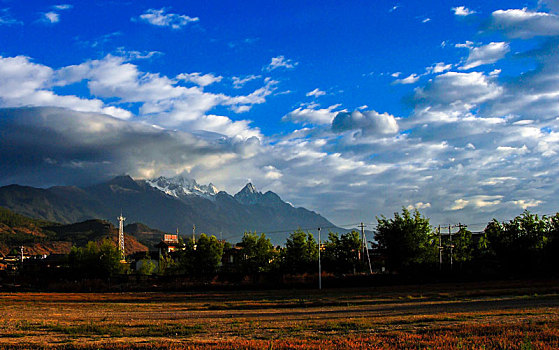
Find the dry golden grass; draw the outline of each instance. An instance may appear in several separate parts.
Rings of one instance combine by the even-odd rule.
[[[341,290],[290,290],[257,292],[153,293],[0,293],[0,348],[98,348],[143,349],[166,348],[171,349],[194,348],[258,349],[267,348],[365,349],[374,348],[466,348],[559,349],[559,284],[555,281],[447,284],[420,286],[378,287]]]

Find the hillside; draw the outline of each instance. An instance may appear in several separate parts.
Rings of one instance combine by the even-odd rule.
[[[11,249],[18,248],[23,245],[26,253],[31,255],[46,254],[68,254],[72,246],[83,246],[89,241],[100,241],[108,237],[116,243],[118,239],[118,231],[111,223],[100,220],[90,220],[74,224],[62,225],[57,223],[29,218],[11,211],[5,208],[0,207],[0,252],[7,255]],[[125,240],[125,248],[126,254],[148,250],[146,246],[140,243],[133,236],[127,236]]]
[[[144,224],[140,223],[127,224],[129,225],[124,226],[124,232],[128,235],[132,236],[138,240],[141,243],[146,246],[151,250],[156,250],[155,246],[160,242],[166,232],[160,230],[151,228]]]

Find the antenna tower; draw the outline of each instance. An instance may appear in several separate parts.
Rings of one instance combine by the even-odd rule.
[[[118,244],[121,255],[121,259],[124,260],[125,258],[124,240],[124,236],[123,223],[126,219],[125,216],[124,218],[121,211],[121,215],[116,219],[119,221],[119,233]]]

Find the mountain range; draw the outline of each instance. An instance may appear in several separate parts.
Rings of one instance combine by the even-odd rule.
[[[214,185],[198,185],[195,180],[187,179],[181,176],[170,178],[161,177],[150,180],[135,180],[128,176],[118,176],[112,180],[88,187],[58,186],[44,189],[18,185],[0,186],[0,205],[17,213],[34,218],[68,224],[91,219],[104,219],[116,224],[116,217],[122,212],[128,223],[140,222],[151,227],[167,232],[174,232],[178,229],[181,235],[191,236],[195,225],[195,234],[206,233],[237,243],[245,231],[266,232],[274,244],[283,244],[288,234],[298,228],[330,228],[334,231],[344,232],[322,216],[304,208],[297,208],[285,202],[276,194],[270,191],[264,193],[260,192],[250,183],[233,196],[223,191],[219,191]]]

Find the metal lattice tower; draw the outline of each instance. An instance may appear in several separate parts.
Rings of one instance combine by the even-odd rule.
[[[119,233],[118,244],[121,255],[121,259],[125,259],[124,239],[124,237],[123,222],[127,219],[122,216],[122,212],[121,214],[117,219],[119,222]]]

